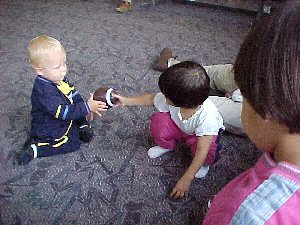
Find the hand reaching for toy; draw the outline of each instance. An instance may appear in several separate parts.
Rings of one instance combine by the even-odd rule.
[[[188,191],[191,183],[191,181],[188,177],[184,176],[182,176],[178,182],[177,182],[170,195],[170,197],[171,197],[176,199],[180,197],[181,198],[187,196]]]
[[[156,95],[152,93],[148,93],[140,95],[130,97],[126,97],[115,93],[112,95],[119,100],[118,101],[117,105],[124,106],[150,106],[154,104],[154,97]]]
[[[90,98],[88,99],[87,103],[92,113],[94,113],[102,117],[101,112],[107,111],[108,107],[105,102],[99,101],[94,100],[93,98],[93,94],[90,94]]]
[[[118,100],[117,105],[121,106],[125,106],[128,105],[130,98],[117,94],[113,93],[113,97],[117,98]]]

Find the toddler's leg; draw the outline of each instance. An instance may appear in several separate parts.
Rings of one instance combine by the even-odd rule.
[[[21,150],[19,151],[15,151],[11,152],[12,154],[13,160],[13,164],[24,165],[29,163],[34,157],[34,150],[36,150],[36,146],[33,144],[32,143],[32,139],[30,138],[28,138],[25,142]]]
[[[32,160],[35,158],[45,157],[50,156],[68,153],[68,152],[72,152],[78,149],[79,149],[80,145],[79,139],[78,142],[77,142],[73,140],[69,140],[68,142],[63,145],[59,147],[53,147],[53,145],[40,145],[37,143],[34,144],[29,142],[26,142],[22,150],[14,153],[14,161],[19,165],[23,165],[27,164]]]
[[[220,140],[223,130],[220,130],[217,136],[214,136],[212,142],[210,149],[207,156],[204,164],[198,171],[195,175],[196,178],[201,178],[205,177],[209,170],[210,165],[212,165],[219,157],[219,151],[221,150],[222,146],[220,143]],[[197,138],[194,134],[194,136],[187,136],[186,143],[191,149],[192,155],[194,156],[196,152],[197,146]]]
[[[75,140],[74,137],[72,140],[71,137],[68,141],[60,146],[55,147],[55,145],[50,145],[40,146],[36,145],[37,147],[37,151],[35,157],[35,158],[52,156],[55,155],[64,154],[78,150],[80,147],[80,141],[79,139]]]
[[[158,146],[149,149],[148,154],[150,158],[155,158],[167,152],[175,149],[176,147],[177,142],[180,138],[179,129],[175,123],[172,120],[169,112],[158,112],[154,113],[151,119],[150,128],[151,134],[155,142]]]
[[[209,152],[205,161],[205,165],[212,165],[216,158],[216,150],[218,145],[217,138],[218,140],[218,136],[217,135],[213,137],[213,139]],[[193,158],[196,152],[197,146],[197,142],[198,140],[196,136],[194,135],[195,136],[190,136],[185,142],[187,145],[188,146],[190,147]]]
[[[206,176],[209,170],[209,166],[202,166],[195,175],[196,178],[202,178]]]
[[[80,140],[79,135],[77,129],[77,127],[73,127],[69,132],[68,137],[70,138],[63,138],[59,141],[55,141],[55,143],[50,143],[42,142],[44,143],[39,143],[31,139],[28,139],[25,143],[21,151],[17,152],[15,152],[14,159],[15,162],[20,165],[27,164],[33,159],[35,158],[44,157],[72,152],[78,150],[80,147]]]
[[[197,142],[198,140],[196,136],[195,135],[191,137],[190,137],[186,140],[186,144],[190,147],[191,151],[191,152],[193,156],[194,157],[196,150],[197,146]],[[196,178],[201,178],[205,177],[209,170],[209,166],[207,165],[203,165],[198,171],[195,175]]]
[[[54,155],[63,154],[75,151],[79,149],[81,144],[79,135],[78,130],[79,129],[75,126],[72,126],[68,134],[68,138],[64,138],[57,142],[49,144],[51,145],[39,146],[37,144],[38,149],[37,150],[37,157],[45,157]]]

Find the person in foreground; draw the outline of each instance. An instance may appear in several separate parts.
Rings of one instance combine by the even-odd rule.
[[[86,117],[92,118],[92,113],[99,114],[107,109],[106,103],[93,100],[93,94],[86,102],[71,84],[65,77],[67,72],[66,57],[66,53],[63,47],[59,41],[46,35],[42,35],[31,40],[28,46],[29,61],[37,76],[34,82],[31,97],[32,108],[31,113],[32,117],[31,126],[30,137],[24,145],[23,149],[19,152],[15,152],[14,161],[18,164],[27,164],[34,158],[61,154],[74,151],[79,149],[81,142],[90,142],[93,136],[91,127]]]
[[[208,97],[210,90],[210,80],[204,68],[196,62],[190,61],[184,61],[172,66],[168,68],[160,75],[158,84],[161,92],[157,94],[149,93],[131,97],[126,97],[115,94],[114,96],[118,98],[121,105],[126,106],[144,105],[147,106],[155,105],[159,112],[154,113],[152,117],[150,126],[151,134],[157,146],[153,147],[148,150],[148,157],[155,158],[175,149],[177,142],[185,142],[191,149],[193,159],[189,167],[176,184],[169,196],[176,198],[183,197],[187,194],[192,181],[194,177],[201,178],[207,174],[210,165],[214,163],[218,155],[221,146],[219,141],[224,128],[223,124],[223,120],[216,107]]]
[[[264,152],[262,156],[254,167],[246,171],[226,185],[214,198],[203,223],[204,225],[233,224],[277,224],[292,225],[299,224],[300,206],[300,104],[300,2],[289,2],[279,13],[263,18],[250,32],[241,46],[234,67],[234,74],[235,80],[243,96],[242,119],[243,127],[248,136],[256,146]]]

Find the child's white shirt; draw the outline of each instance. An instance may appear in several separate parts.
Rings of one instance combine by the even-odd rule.
[[[158,93],[154,98],[154,104],[157,109],[161,112],[170,112],[171,118],[182,131],[187,134],[191,135],[196,133],[196,136],[213,135],[218,135],[219,129],[224,129],[223,120],[217,108],[212,101],[208,97],[199,108],[190,118],[186,120],[182,119],[182,116],[180,111],[180,107],[171,106],[166,103],[166,98],[162,93]]]

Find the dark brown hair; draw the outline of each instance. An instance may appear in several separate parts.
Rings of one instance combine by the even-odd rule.
[[[161,91],[175,106],[185,108],[194,108],[202,104],[208,97],[210,90],[210,81],[208,76],[205,70],[202,66],[195,62],[191,61],[185,61],[170,67],[163,72],[159,78],[159,87]]]
[[[300,133],[300,4],[296,2],[290,2],[276,14],[262,18],[254,28],[250,31],[242,45],[238,54],[234,67],[235,80],[243,95],[252,106],[264,119],[268,118],[273,119],[287,126],[291,133]]]

